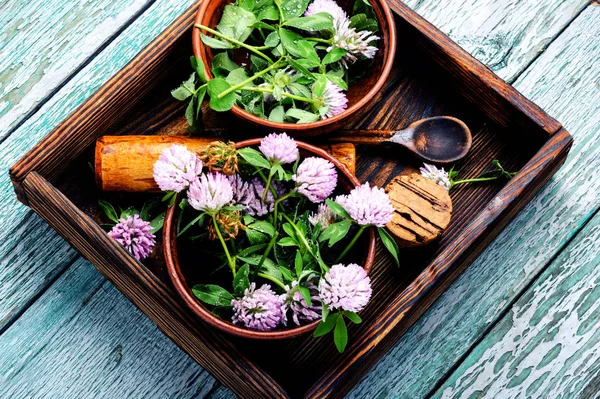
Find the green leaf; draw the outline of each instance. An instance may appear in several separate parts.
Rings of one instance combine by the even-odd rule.
[[[165,212],[163,212],[153,219],[150,223],[151,228],[152,228],[150,232],[154,234],[163,228],[165,216]]]
[[[218,285],[208,284],[199,284],[192,287],[192,291],[195,296],[201,301],[214,306],[231,307],[231,302],[234,298],[231,293],[226,290]]]
[[[187,108],[186,106],[185,115],[185,117],[187,122],[190,127],[194,127],[197,123],[196,119],[197,99],[198,98],[194,97],[189,101]]]
[[[152,213],[160,204],[160,201],[156,198],[152,198],[151,200],[145,201],[140,212],[140,217],[144,220],[149,220]],[[184,202],[183,199],[182,202]]]
[[[302,256],[300,252],[301,251],[296,251],[295,260],[295,272],[298,279],[299,279],[302,273],[303,267],[303,263]]]
[[[283,266],[279,266],[279,270],[284,280],[290,282],[294,280],[292,275],[290,271],[287,267]]]
[[[315,97],[319,98],[323,96],[326,87],[327,79],[325,76],[320,76],[317,80],[313,86],[313,93]]]
[[[291,90],[293,94],[298,95],[304,97],[311,98],[312,94],[309,88],[301,84],[295,82],[288,85]]]
[[[312,61],[317,64],[317,67],[320,63],[320,60],[311,42],[310,42],[306,40],[301,40],[297,42],[298,48],[298,49],[304,58],[309,60]]]
[[[326,54],[327,55],[323,58],[322,63],[323,65],[327,65],[338,61],[345,55],[346,55],[348,51],[344,49],[340,48],[335,48]]]
[[[237,256],[245,257],[255,253],[267,247],[267,244],[263,243],[263,244],[252,245],[252,246],[245,248],[237,253],[236,257]]]
[[[303,75],[308,79],[312,81],[316,79],[315,75],[311,72],[303,65],[297,61],[292,59],[293,58],[288,58],[288,62],[295,70],[299,72]]]
[[[398,267],[400,266],[398,256],[399,248],[396,242],[387,231],[384,227],[379,227],[377,229],[382,242],[394,259]]]
[[[320,322],[314,332],[312,336],[316,338],[327,334],[335,328],[337,320],[340,318],[339,312],[330,316],[325,320]]]
[[[176,99],[180,101],[184,101],[192,95],[192,92],[188,89],[182,85],[177,88],[171,91],[171,95]]]
[[[104,200],[100,200],[99,199],[98,204],[108,219],[109,219],[115,223],[119,222],[117,213],[113,205],[108,202]]]
[[[310,291],[307,287],[299,285],[298,286],[299,290],[302,295],[304,298],[308,306],[312,306],[312,303]]]
[[[272,224],[266,221],[262,221],[258,220],[260,221],[256,221],[246,227],[249,229],[255,230],[268,235],[272,237],[275,232],[275,230]]]
[[[280,42],[279,34],[276,32],[272,32],[266,37],[265,41],[265,45],[269,47],[276,47]]]
[[[236,39],[241,42],[243,42],[251,35],[253,28],[253,24],[258,21],[253,13],[241,7],[231,4],[225,6],[219,23],[217,26],[217,30],[227,36]]]
[[[358,314],[354,312],[344,311],[344,315],[355,324],[359,324],[363,321],[362,320]]]
[[[230,72],[226,78],[226,80],[229,84],[234,85],[235,85],[244,81],[248,79],[248,75],[245,69],[245,68],[240,67]],[[247,85],[250,86],[254,84],[252,84]]]
[[[334,333],[334,342],[339,352],[343,353],[347,345],[348,341],[348,335],[347,330],[343,316],[339,316],[336,321]]]
[[[254,166],[266,169],[270,169],[270,163],[265,159],[261,153],[254,149],[249,147],[245,147],[237,151],[238,153],[245,161]]]
[[[327,198],[326,203],[329,207],[333,213],[346,219],[351,219],[351,217],[345,209],[339,204]]]
[[[236,297],[240,297],[244,295],[245,290],[250,287],[250,282],[248,277],[250,272],[249,265],[245,264],[238,270],[236,276],[233,281],[234,294]]]
[[[367,30],[373,32],[375,32],[379,30],[378,22],[375,18],[371,18],[367,17],[367,15],[363,13],[358,14],[354,15],[350,18],[350,27],[355,29],[358,32]]]
[[[231,92],[219,99],[217,95],[232,87],[225,79],[221,78],[216,78],[209,81],[207,87],[210,98],[210,107],[214,110],[220,112],[227,111],[231,109],[235,103],[235,92]]]
[[[190,62],[192,66],[192,67],[196,73],[200,78],[202,82],[207,82],[207,79],[205,74],[204,65],[203,61],[201,59],[194,56],[190,56]]]
[[[309,123],[317,121],[319,118],[319,116],[311,112],[310,112],[295,108],[291,108],[286,112],[285,116],[296,119],[298,123]]]
[[[215,55],[212,62],[212,72],[215,77],[225,77],[232,71],[240,67],[240,66],[231,60],[226,52],[222,52]]]
[[[322,12],[302,17],[298,17],[286,20],[283,25],[288,26],[307,31],[312,31],[310,32],[325,30],[333,30],[333,18],[331,14],[325,12]]]
[[[303,15],[306,10],[310,0],[281,0],[281,7],[283,15],[286,20],[297,17]]]
[[[267,6],[262,10],[258,13],[257,18],[259,20],[270,20],[275,21],[279,20],[279,12],[275,6]]]
[[[234,47],[231,43],[223,40],[217,39],[213,37],[210,37],[202,33],[201,34],[201,39],[203,43],[210,47],[214,49],[233,49]]]
[[[321,235],[319,239],[321,241],[329,240],[328,246],[331,247],[335,244],[341,240],[347,235],[350,228],[352,224],[351,220],[343,220],[343,221],[330,225]]]
[[[326,304],[322,303],[322,319],[324,322],[327,321],[329,313],[330,313],[329,307]]]
[[[328,80],[340,87],[340,88],[344,90],[348,90],[348,86],[346,82],[341,78],[337,76],[330,73],[328,73],[324,76],[326,76]]]
[[[291,237],[285,237],[281,239],[276,243],[280,246],[286,247],[291,246],[299,246],[297,242]]]
[[[204,223],[205,215],[206,214],[202,213],[187,224],[184,228],[179,231],[178,231],[177,235],[178,237],[182,235],[191,227],[195,224],[197,224],[201,227]]]
[[[289,53],[296,57],[301,58],[303,57],[302,53],[298,47],[298,42],[304,39],[300,35],[284,28],[280,28],[279,33],[280,39],[284,49]]]
[[[119,217],[119,218],[124,219],[126,219],[128,216],[133,217],[135,216],[133,215],[139,214],[139,213],[136,208],[132,207],[128,207],[128,208],[122,211]]]
[[[274,108],[273,109],[269,115],[269,116],[268,120],[274,122],[284,122],[285,111],[283,106],[278,106]]]

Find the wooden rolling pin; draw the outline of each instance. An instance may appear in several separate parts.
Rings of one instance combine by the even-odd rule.
[[[95,173],[97,186],[104,191],[155,192],[160,191],[153,178],[153,166],[162,151],[174,144],[180,144],[186,146],[190,151],[197,152],[203,147],[218,139],[207,137],[167,136],[146,136],[135,135],[131,136],[104,136],[97,140],[95,152]],[[346,165],[352,173],[355,173],[356,150],[354,144],[344,143],[337,143],[328,145],[319,146]]]

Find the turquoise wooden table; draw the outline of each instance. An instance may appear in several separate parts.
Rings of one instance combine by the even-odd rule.
[[[410,0],[406,3],[440,28],[481,61],[564,124],[576,139],[566,164],[493,243],[350,393],[350,398],[596,398],[600,396],[600,40],[600,5],[592,0]],[[180,350],[35,214],[17,202],[9,182],[8,167],[84,101],[193,2],[189,0],[45,0],[36,2],[1,0],[0,5],[0,298],[0,398],[182,397],[219,398],[233,395]]]

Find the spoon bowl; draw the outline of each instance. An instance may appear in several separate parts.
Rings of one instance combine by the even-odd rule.
[[[439,164],[452,163],[462,158],[469,152],[472,142],[472,137],[469,129],[463,122],[456,118],[445,116],[437,116],[439,117],[426,118],[413,123],[406,128],[395,133],[388,141],[402,145],[412,151],[415,155],[424,160]]]

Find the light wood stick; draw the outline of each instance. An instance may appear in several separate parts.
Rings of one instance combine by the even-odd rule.
[[[153,178],[153,166],[162,151],[174,144],[180,144],[186,146],[190,151],[197,152],[203,147],[218,139],[211,137],[165,136],[149,136],[134,135],[130,136],[104,136],[97,140],[95,152],[95,173],[97,186],[104,191],[155,192],[160,191]],[[347,166],[351,172],[355,173],[356,152],[354,144],[346,143],[336,143],[320,146]]]

